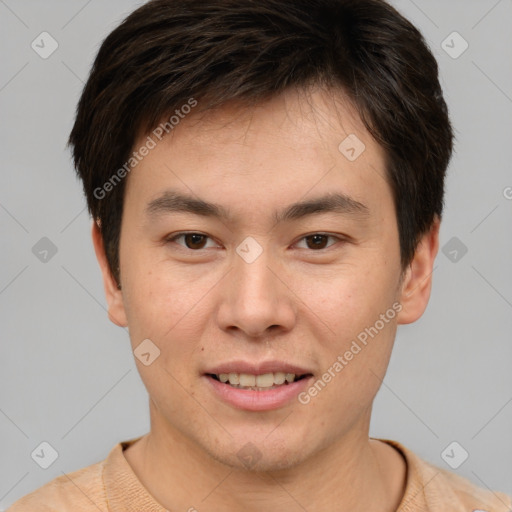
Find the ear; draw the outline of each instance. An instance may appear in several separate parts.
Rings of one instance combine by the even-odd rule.
[[[106,297],[108,306],[108,315],[110,320],[115,324],[121,327],[127,327],[128,323],[124,306],[122,291],[118,287],[117,283],[111,272],[105,252],[103,239],[100,228],[96,221],[93,221],[92,230],[92,238],[97,259],[101,269]]]
[[[413,259],[408,268],[406,269],[401,287],[401,295],[400,302],[403,307],[397,317],[398,324],[406,324],[414,322],[420,318],[426,309],[430,297],[432,281],[433,264],[439,248],[439,236],[440,220],[437,216],[431,228],[431,229],[423,235],[419,242]]]

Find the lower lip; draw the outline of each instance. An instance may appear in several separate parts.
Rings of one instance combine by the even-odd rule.
[[[259,391],[236,388],[221,382],[205,374],[206,379],[216,395],[217,395],[224,401],[237,408],[252,411],[261,411],[274,410],[284,406],[290,402],[307,387],[312,376],[306,377],[298,381],[273,388],[266,391]]]

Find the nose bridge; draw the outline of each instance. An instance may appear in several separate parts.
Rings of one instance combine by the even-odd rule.
[[[275,282],[274,284],[275,277],[269,268],[272,263],[269,250],[265,250],[253,261],[247,260],[241,257],[235,263],[235,272],[237,288],[237,293],[240,299],[244,300],[247,298],[267,304],[274,300],[274,292]]]
[[[271,250],[264,247],[253,239],[247,239],[239,245],[233,259],[233,269],[230,273],[230,284],[226,287],[219,313],[219,321],[224,329],[236,327],[251,336],[258,336],[264,334],[266,330],[273,326],[290,329],[295,315],[287,288],[276,275],[279,264],[272,256]]]

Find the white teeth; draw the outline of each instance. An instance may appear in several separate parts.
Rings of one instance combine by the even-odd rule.
[[[296,375],[292,373],[277,372],[273,373],[269,373],[258,375],[240,373],[224,373],[216,375],[221,383],[228,383],[236,387],[261,388],[269,388],[282,385],[286,382],[291,383],[295,381]]]
[[[266,373],[268,374],[258,375],[256,378],[256,386],[265,388],[274,386],[274,377],[273,373]]]
[[[285,373],[281,372],[276,372],[278,373],[274,373],[274,382],[277,386],[278,385],[284,384],[285,380]]]
[[[254,387],[256,384],[256,376],[248,374],[240,374],[239,377],[239,382],[240,386],[247,387]],[[231,380],[230,378],[230,383],[232,383]]]

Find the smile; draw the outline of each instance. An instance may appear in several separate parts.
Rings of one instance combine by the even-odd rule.
[[[245,373],[230,373],[208,374],[211,378],[235,388],[240,389],[244,389],[256,391],[263,391],[290,384],[305,378],[308,374],[297,375],[293,373],[275,372],[256,375]]]

